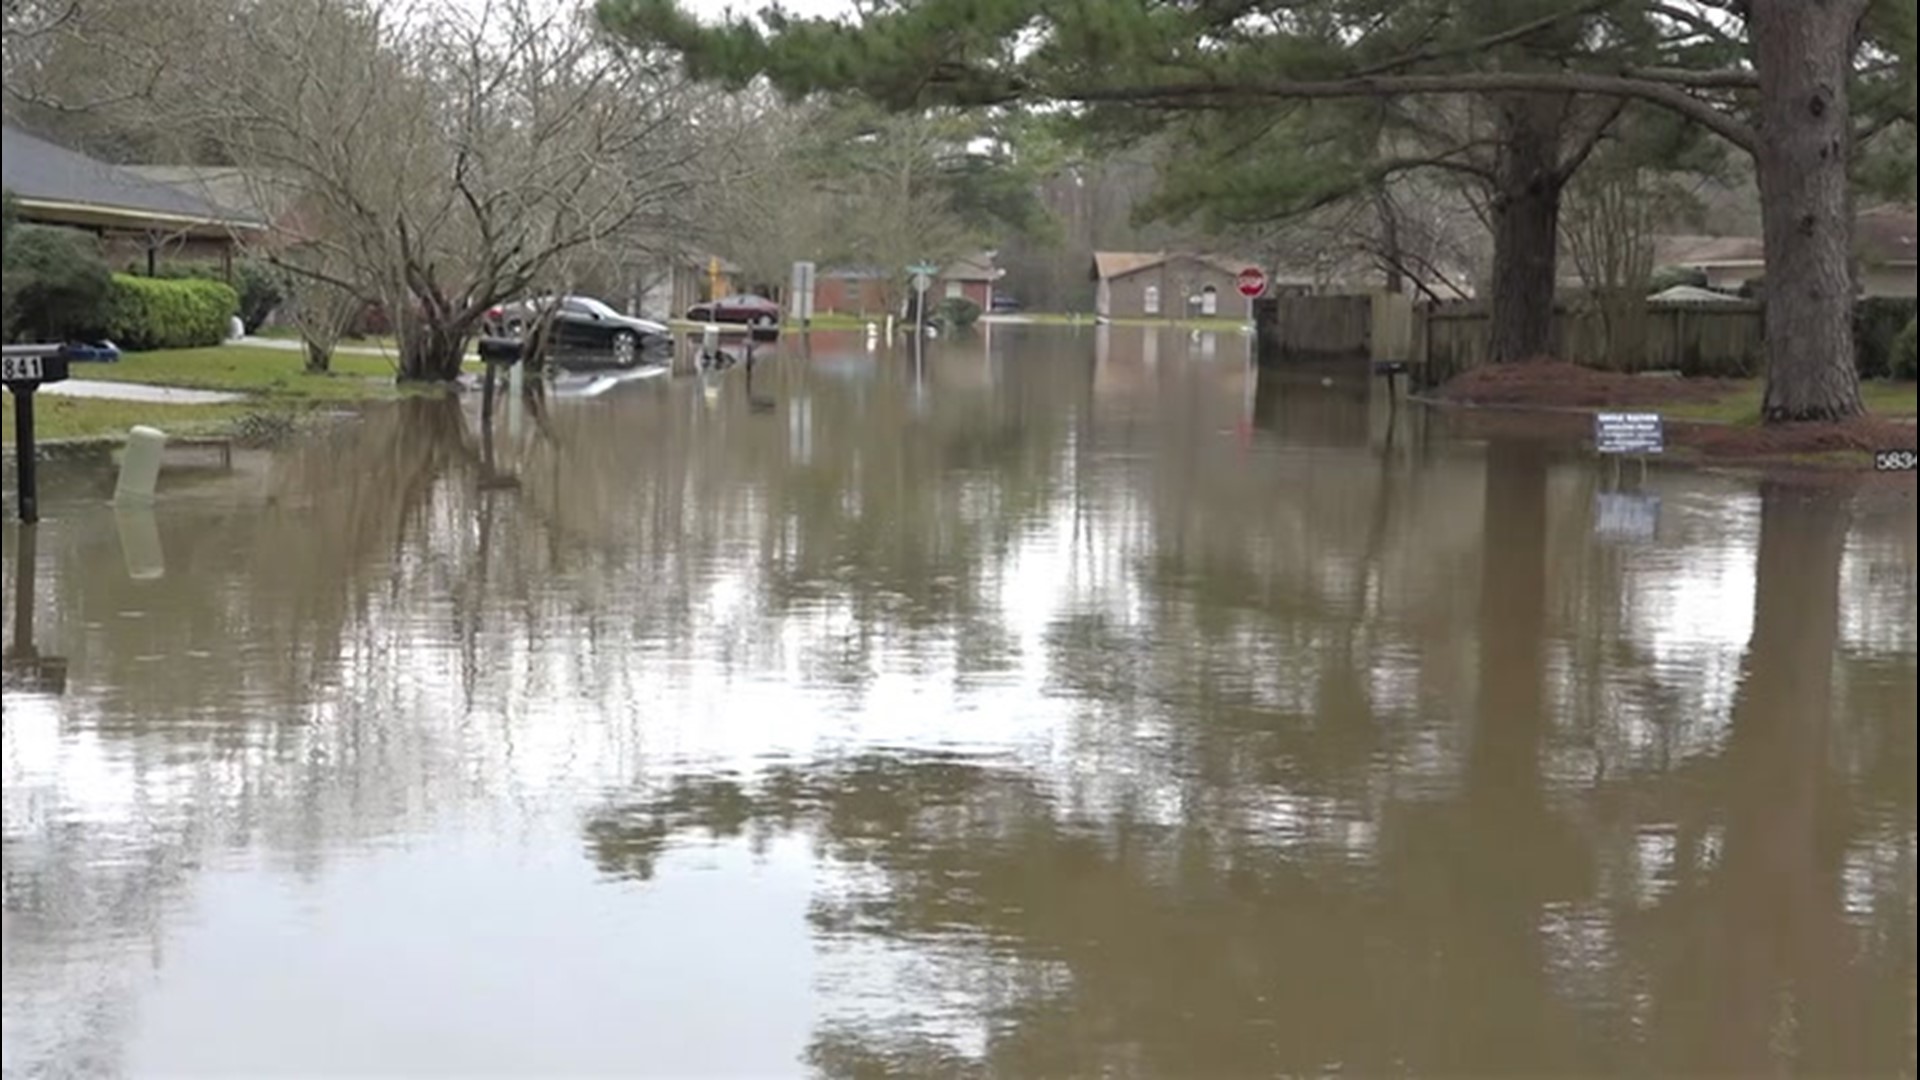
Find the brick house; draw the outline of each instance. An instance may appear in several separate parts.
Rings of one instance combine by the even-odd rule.
[[[889,311],[888,295],[904,289],[904,285],[881,268],[870,266],[838,266],[819,269],[816,275],[814,310],[818,313],[833,313],[880,317]],[[1005,272],[995,265],[995,252],[988,251],[957,258],[942,268],[929,291],[929,309],[948,298],[965,297],[985,311],[991,310],[995,284]],[[901,313],[908,305],[904,295],[894,313]]]
[[[116,268],[153,274],[162,260],[217,263],[229,274],[240,237],[261,234],[268,224],[245,211],[214,203],[191,190],[146,178],[130,170],[94,159],[6,125],[0,148],[0,185],[13,194],[21,222],[78,228],[100,237],[108,263]]]
[[[1097,284],[1095,312],[1101,318],[1188,318],[1192,317],[1251,318],[1251,301],[1237,291],[1237,274],[1248,262],[1220,255],[1185,253],[1094,252],[1092,275]],[[1313,284],[1309,279],[1271,276],[1268,295],[1313,292]]]

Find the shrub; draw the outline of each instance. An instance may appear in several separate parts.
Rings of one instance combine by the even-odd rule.
[[[936,318],[950,328],[959,329],[970,326],[980,317],[982,310],[980,306],[970,299],[963,297],[949,297],[942,301],[936,311]]]
[[[74,229],[20,224],[7,235],[4,247],[3,315],[5,336],[52,342],[100,336],[108,322],[111,276],[95,238]]]
[[[1897,338],[1892,350],[1893,356],[1891,367],[1892,374],[1897,378],[1908,380],[1916,380],[1917,368],[1920,364],[1916,357],[1916,349],[1920,347],[1920,343],[1916,339],[1916,321],[1910,317],[1904,329]]]
[[[1884,378],[1892,371],[1896,340],[1916,316],[1916,302],[1913,298],[1871,297],[1856,301],[1853,320],[1857,369],[1862,378]]]
[[[108,335],[125,348],[136,350],[198,347],[221,344],[240,303],[234,289],[222,282],[199,279],[174,279],[148,278],[114,274]]]
[[[281,279],[269,266],[248,259],[236,265],[235,274],[239,305],[238,311],[245,330],[249,334],[256,333],[287,299]]]

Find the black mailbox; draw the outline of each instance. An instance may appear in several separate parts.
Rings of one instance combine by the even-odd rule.
[[[59,346],[41,345],[5,346],[4,356],[0,356],[0,380],[8,390],[28,392],[42,384],[67,380],[70,374],[70,362]]]
[[[5,345],[0,351],[0,383],[13,395],[17,445],[18,510],[21,521],[31,523],[38,520],[34,404],[35,391],[44,384],[66,380],[69,376],[69,360],[60,345],[48,344]]]
[[[510,365],[521,361],[525,354],[525,342],[517,338],[487,336],[479,339],[478,352],[483,362],[492,365]]]

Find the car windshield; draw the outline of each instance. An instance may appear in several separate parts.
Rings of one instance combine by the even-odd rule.
[[[603,317],[617,317],[619,313],[603,302],[596,299],[583,297],[570,297],[567,302],[567,306],[571,309],[583,313]]]

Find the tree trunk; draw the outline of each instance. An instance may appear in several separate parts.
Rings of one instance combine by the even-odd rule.
[[[330,372],[330,362],[333,349],[332,344],[323,344],[311,338],[303,338],[302,344],[305,361],[304,365],[306,373],[315,374],[324,374]]]
[[[400,377],[401,381],[452,382],[460,375],[470,328],[463,325],[446,325],[423,319],[404,327],[400,344]]]
[[[1557,274],[1558,221],[1564,180],[1559,161],[1562,127],[1566,109],[1564,95],[1512,94],[1494,99],[1499,113],[1500,146],[1493,203],[1494,229],[1490,340],[1490,359],[1497,364],[1551,356],[1554,299]]]
[[[1852,137],[1848,84],[1855,34],[1866,0],[1750,0],[1749,25],[1759,83],[1759,126],[1756,166],[1763,207],[1763,231],[1767,268],[1764,323],[1769,368],[1762,415],[1767,422],[1836,420],[1863,412],[1852,337],[1851,203],[1848,170]]]

